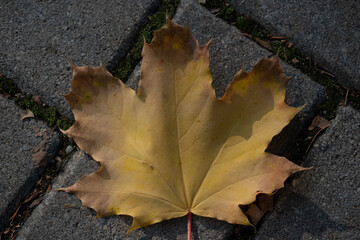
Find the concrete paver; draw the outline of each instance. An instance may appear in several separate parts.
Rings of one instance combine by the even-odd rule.
[[[360,49],[360,2],[352,0],[350,1],[343,1],[321,0],[317,1],[307,0],[302,1],[290,0],[286,1],[278,0],[258,0],[252,1],[240,0],[228,0],[239,12],[251,18],[260,23],[264,26],[274,35],[286,36],[298,48],[303,52],[311,57],[329,72],[333,73],[344,87],[360,89],[360,68],[358,67],[360,62],[360,56],[358,52]]]
[[[0,96],[0,110],[1,114],[0,121],[0,194],[0,229],[6,224],[12,213],[14,213],[17,204],[31,189],[37,181],[45,168],[38,167],[32,159],[32,155],[35,151],[39,151],[43,150],[48,153],[50,158],[56,153],[59,143],[58,134],[53,132],[42,122],[31,119],[20,120],[20,116],[24,115],[24,111],[20,109],[11,101]]]
[[[0,34],[4,37],[0,38],[0,72],[9,78],[14,80],[22,90],[37,96],[48,104],[57,108],[59,112],[68,118],[72,118],[72,114],[62,95],[69,91],[71,80],[71,73],[70,68],[64,56],[68,57],[77,65],[98,65],[102,60],[105,66],[114,66],[122,56],[125,56],[132,43],[132,39],[137,36],[139,28],[149,14],[158,4],[159,0],[152,0],[130,1],[125,0],[97,1],[88,0],[80,1],[42,1],[32,2],[21,0],[3,2],[0,7]]]
[[[281,192],[275,206],[275,211],[267,216],[264,221],[255,237],[256,240],[285,239],[300,239],[304,240],[313,239],[347,239],[352,240],[359,239],[360,233],[360,201],[359,197],[360,191],[360,113],[350,107],[339,107],[336,118],[332,121],[330,126],[323,135],[316,140],[303,165],[313,167],[313,169],[303,172],[299,177],[293,181],[292,186]]]

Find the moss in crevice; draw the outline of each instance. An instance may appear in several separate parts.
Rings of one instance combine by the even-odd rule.
[[[144,38],[147,43],[149,43],[153,37],[153,31],[159,29],[165,25],[166,19],[166,12],[167,10],[170,18],[174,16],[176,9],[179,4],[180,0],[161,0],[160,5],[155,13],[149,17],[149,21],[141,28],[140,33],[138,37],[135,41],[132,47],[125,58],[121,59],[115,68],[112,72],[112,74],[120,79],[124,82],[126,82],[128,78],[134,69],[141,59],[141,53],[144,42]]]
[[[3,94],[7,94],[11,96],[13,96],[18,93],[21,93],[21,91],[14,82],[2,75],[0,75],[0,93]]]
[[[48,106],[44,104],[40,105],[33,101],[32,97],[27,94],[26,95],[22,94],[17,94],[14,99],[16,104],[22,108],[31,110],[33,113],[35,118],[43,121],[46,122],[49,127],[54,127],[55,125],[65,130],[69,128],[74,122],[72,121],[61,118],[60,115],[54,107]]]
[[[24,109],[28,109],[33,112],[35,118],[44,121],[50,127],[58,126],[62,129],[68,129],[73,123],[73,121],[67,120],[60,117],[60,115],[54,107],[48,106],[45,104],[39,104],[34,101],[32,96],[21,91],[15,83],[11,80],[2,75],[0,77],[0,93],[8,96],[6,97],[13,99],[17,105]]]
[[[339,105],[339,101],[341,101],[341,99],[330,97],[328,96],[325,102],[320,105],[319,108],[319,115],[326,118],[326,119],[331,120],[335,118],[336,114],[336,110]]]
[[[235,26],[243,32],[254,38],[266,39],[269,34],[267,30],[262,27],[257,23],[251,19],[241,15],[229,4],[224,1],[220,0],[211,0],[206,2],[205,7],[211,11],[215,15],[220,18]]]
[[[242,31],[247,33],[250,32],[252,37],[255,38],[265,39],[268,34],[268,32],[261,28],[256,22],[252,20],[242,16],[238,16],[236,19],[236,21],[235,26]]]

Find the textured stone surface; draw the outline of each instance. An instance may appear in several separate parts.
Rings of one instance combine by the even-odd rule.
[[[266,217],[263,223],[260,227],[255,239],[259,240],[280,239],[301,239],[305,240],[312,239],[348,239],[352,240],[359,239],[360,233],[360,181],[360,113],[350,107],[342,107],[338,109],[336,118],[332,121],[330,126],[323,135],[316,140],[303,165],[306,166],[313,166],[313,169],[302,173],[300,177],[292,182],[292,187],[281,193],[275,207],[275,211]]]
[[[360,49],[360,2],[355,0],[345,1],[322,0],[316,1],[309,0],[301,1],[292,0],[288,1],[278,0],[257,0],[253,1],[241,0],[228,0],[239,12],[257,21],[267,28],[272,34],[277,35],[286,36],[298,48],[303,52],[310,56],[324,68],[328,71],[334,74],[343,86],[360,89],[360,56],[358,53]]]
[[[270,52],[242,35],[240,31],[234,27],[215,17],[200,5],[191,0],[183,0],[178,9],[174,21],[184,27],[189,25],[194,36],[198,40],[200,44],[204,44],[212,39],[210,47],[210,70],[213,76],[213,85],[218,96],[222,96],[228,84],[236,73],[243,67],[246,71],[250,71],[257,61],[264,57],[267,58],[273,56]],[[316,106],[325,100],[326,94],[324,88],[296,69],[282,62],[283,70],[287,75],[292,77],[288,84],[286,98],[286,102],[292,106],[301,106],[306,104],[304,108],[295,118],[283,132],[275,138],[269,148],[271,152],[287,156],[291,149],[289,148],[299,133],[313,116],[316,110]],[[137,66],[134,72],[129,78],[127,85],[136,88],[138,80],[140,76],[140,66]]]
[[[0,72],[15,81],[22,90],[38,96],[48,104],[55,107],[64,115],[70,118],[72,114],[62,95],[70,89],[72,72],[64,56],[68,57],[77,65],[99,65],[101,60],[106,66],[111,68],[121,57],[125,55],[132,43],[132,39],[136,37],[140,26],[146,19],[150,11],[156,7],[160,0],[152,0],[130,1],[125,0],[97,1],[88,0],[82,1],[40,1],[32,2],[21,0],[3,2],[0,7],[0,34],[4,37],[0,37]]]
[[[0,110],[1,114],[0,121],[0,197],[0,229],[4,226],[12,213],[14,213],[17,203],[29,192],[36,182],[43,171],[43,168],[37,167],[35,163],[32,159],[32,155],[35,147],[42,145],[43,140],[45,151],[52,155],[56,154],[59,142],[57,133],[52,132],[41,122],[31,119],[19,120],[25,111],[18,108],[11,100],[5,99],[0,96]]]
[[[51,191],[44,198],[41,204],[37,207],[19,232],[18,240],[29,239],[124,239],[186,239],[187,233],[187,222],[186,217],[169,220],[164,222],[147,227],[135,230],[126,237],[126,233],[132,222],[131,218],[126,216],[114,216],[97,219],[95,211],[81,206],[80,200],[76,197],[65,192]],[[72,184],[82,176],[98,170],[99,166],[96,162],[82,152],[79,151],[74,153],[72,157],[66,166],[64,171],[57,179],[52,188],[55,189],[68,186]],[[193,239],[226,239],[232,231],[228,231],[234,227],[224,222],[213,219],[205,218],[200,218],[195,216],[193,220]]]

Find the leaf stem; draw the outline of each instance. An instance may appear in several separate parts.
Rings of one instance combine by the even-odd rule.
[[[188,219],[188,240],[191,240],[191,230],[192,218],[192,214],[190,211],[187,215]]]

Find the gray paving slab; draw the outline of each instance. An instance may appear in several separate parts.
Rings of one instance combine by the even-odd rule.
[[[132,221],[131,217],[125,216],[114,216],[96,219],[96,212],[88,208],[82,207],[79,199],[73,195],[68,194],[64,192],[51,191],[44,198],[42,202],[34,211],[20,231],[17,240],[34,239],[77,239],[149,239],[186,239],[187,235],[187,221],[185,217],[166,221],[147,227],[136,230],[126,236],[126,232],[130,226]],[[72,157],[66,166],[64,171],[57,179],[52,188],[53,189],[71,185],[82,176],[96,171],[99,167],[98,163],[93,160],[81,151],[74,153]],[[231,233],[232,226],[224,222],[206,218],[201,218],[195,216],[193,220],[193,235],[194,239],[226,239]]]
[[[125,56],[142,23],[146,20],[149,14],[158,4],[159,0],[151,0],[129,1],[125,0],[95,1],[90,0],[76,1],[36,1],[16,0],[2,2],[0,9],[0,32],[1,36],[0,41],[0,73],[14,80],[22,90],[38,96],[46,103],[57,108],[64,116],[71,118],[72,114],[62,95],[69,91],[72,72],[64,56],[69,58],[78,65],[97,65],[102,61],[105,66],[112,67],[121,57]]]
[[[333,73],[343,86],[351,88],[360,89],[360,68],[358,67],[360,63],[360,56],[358,53],[360,49],[360,2],[355,0],[345,1],[321,0],[317,1],[307,0],[300,1],[292,0],[285,1],[281,0],[258,0],[252,1],[240,0],[228,0],[239,12],[255,20],[264,26],[274,35],[286,36],[298,48],[313,59],[329,72]]]
[[[43,201],[34,211],[20,231],[18,239],[48,238],[55,239],[124,239],[126,232],[132,221],[129,217],[117,216],[99,219],[95,219],[95,212],[81,206],[80,201],[75,196],[60,192],[50,192]],[[192,30],[195,36],[203,44],[213,37],[213,43],[211,47],[211,70],[214,76],[214,84],[218,95],[222,94],[226,86],[243,64],[247,70],[264,56],[269,58],[270,53],[244,37],[238,30],[212,15],[204,8],[194,1],[182,1],[175,16],[175,21],[185,26],[192,21]],[[299,106],[306,102],[307,106],[303,112],[305,117],[299,117],[307,120],[314,111],[315,105],[323,100],[325,96],[324,89],[296,70],[288,66],[285,66],[287,72],[294,76],[289,84],[295,91],[288,93],[288,100]],[[129,239],[186,239],[186,217],[167,221],[135,231],[128,236]],[[69,186],[82,176],[98,169],[98,165],[82,154],[76,153],[67,165],[65,170],[54,184],[53,188]],[[193,230],[195,239],[227,239],[233,232],[234,226],[224,222],[213,219],[195,217]],[[140,69],[138,66],[127,84],[135,87]],[[299,91],[300,87],[303,91]]]
[[[275,206],[275,211],[266,217],[261,225],[255,238],[256,240],[287,239],[326,239],[330,240],[339,239],[347,239],[352,240],[359,239],[360,233],[360,162],[360,113],[350,107],[340,107],[335,118],[325,133],[316,140],[303,165],[308,166],[314,166],[311,170],[304,172],[284,191],[280,194]]]
[[[4,98],[0,96],[0,110],[1,114],[0,121],[0,194],[0,230],[6,224],[10,216],[14,213],[17,204],[31,189],[37,181],[44,169],[35,163],[32,156],[34,152],[43,150],[48,153],[50,158],[56,153],[59,143],[58,134],[53,132],[41,122],[33,119],[28,119],[20,120],[20,116],[24,115],[24,111],[18,108],[13,101]]]

